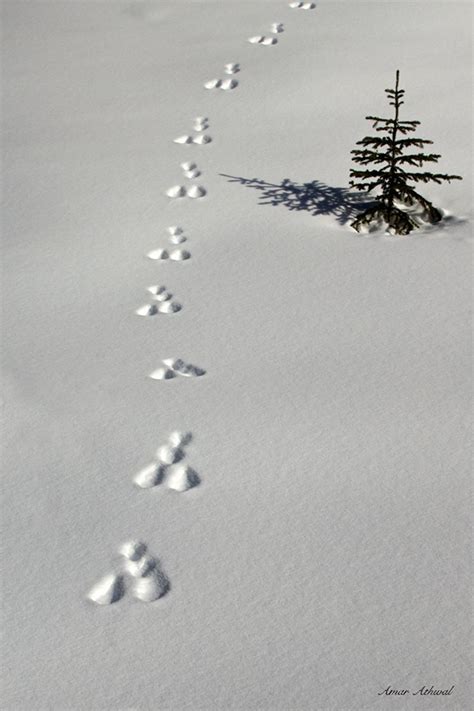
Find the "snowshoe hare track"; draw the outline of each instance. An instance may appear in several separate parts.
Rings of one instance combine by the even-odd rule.
[[[149,251],[146,255],[148,259],[161,261],[165,260],[178,261],[185,261],[191,258],[191,254],[188,250],[178,247],[178,248],[171,250],[160,248]],[[167,228],[168,235],[168,241],[173,245],[178,245],[187,241],[183,228],[179,226],[171,226]],[[143,316],[148,314],[139,314]],[[164,301],[165,299],[160,299]]]
[[[279,42],[276,37],[270,37],[259,35],[248,38],[248,42],[254,44],[259,44],[263,46],[270,46],[275,45]]]
[[[224,65],[224,73],[229,74],[234,74],[240,72],[240,63],[229,63]]]
[[[312,10],[316,8],[316,4],[311,2],[290,2],[289,5],[290,8],[295,9]]]
[[[179,185],[175,185],[168,189],[165,193],[166,196],[172,199],[182,198],[187,197],[193,199],[197,199],[205,197],[207,193],[206,189],[202,186],[197,185],[193,185],[189,188],[186,188],[186,186]]]
[[[226,79],[218,79],[212,79],[204,83],[204,88],[208,90],[219,89],[226,91],[230,91],[238,87],[239,82],[235,79],[228,78]],[[228,63],[224,65],[224,74],[231,75],[240,72],[240,63]]]
[[[117,572],[108,574],[103,577],[92,587],[87,595],[88,600],[98,605],[110,605],[120,600],[128,593],[138,600],[145,602],[152,602],[164,596],[170,588],[170,582],[162,570],[158,559],[147,553],[147,545],[140,541],[128,541],[119,548],[119,554],[121,561]]]
[[[179,376],[184,377],[200,377],[206,374],[206,372],[203,368],[186,363],[181,359],[176,359],[171,358],[162,360],[163,365],[154,371],[149,376],[150,378],[156,380],[168,380]]]
[[[199,116],[193,120],[193,129],[195,133],[194,135],[186,134],[175,139],[174,142],[180,144],[187,144],[206,145],[212,142],[212,137],[209,135],[203,132],[209,128],[209,121],[207,117]]]
[[[178,302],[172,300],[173,294],[167,290],[165,286],[156,285],[148,287],[148,291],[158,303],[145,304],[136,310],[135,313],[140,316],[152,316],[158,314],[164,314],[177,313],[182,309],[182,305]]]
[[[284,31],[283,23],[272,23],[269,31],[273,34],[269,36],[265,35],[258,35],[248,38],[248,42],[252,44],[259,44],[263,46],[272,46],[278,43],[278,39],[273,35],[281,33]]]
[[[185,447],[192,441],[192,434],[188,432],[174,431],[169,435],[167,443],[159,447],[154,461],[139,471],[133,478],[134,484],[138,487],[144,489],[153,488],[163,484],[169,489],[182,493],[194,488],[200,484],[200,478],[196,471],[183,462],[187,454]]]
[[[204,83],[204,88],[208,90],[216,89],[220,89],[226,91],[232,90],[238,87],[239,82],[234,79],[223,79],[225,80],[217,79],[213,79],[208,81]]]
[[[157,249],[149,251],[146,256],[150,259],[155,260],[185,261],[191,258],[191,254],[189,251],[182,249],[176,249],[169,253],[168,250],[162,249]]]

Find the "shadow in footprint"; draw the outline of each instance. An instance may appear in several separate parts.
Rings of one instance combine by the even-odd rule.
[[[283,205],[289,210],[306,211],[314,216],[321,215],[332,215],[341,226],[354,219],[361,212],[374,203],[364,195],[341,187],[333,187],[317,180],[306,183],[298,183],[287,178],[283,179],[280,183],[272,183],[256,178],[247,178],[225,174],[219,174],[230,182],[236,182],[247,187],[259,191],[259,204],[276,206]]]

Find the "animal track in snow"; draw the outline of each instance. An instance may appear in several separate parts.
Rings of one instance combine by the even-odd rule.
[[[122,545],[119,550],[121,561],[118,571],[107,575],[102,578],[92,587],[87,596],[90,601],[100,605],[108,605],[118,601],[128,592],[137,599],[146,602],[152,602],[165,595],[171,587],[169,581],[161,569],[158,559],[148,553],[146,544],[139,541],[131,541]]]
[[[153,304],[147,304],[138,308],[135,312],[137,315],[142,316],[152,316],[157,314],[158,312],[157,306]]]
[[[167,290],[165,286],[156,285],[148,287],[149,292],[158,303],[146,304],[137,309],[135,313],[140,316],[152,316],[158,314],[167,314],[179,312],[182,308],[181,304],[172,300],[173,294]]]
[[[198,168],[197,164],[193,162],[185,162],[180,164],[183,171],[184,176],[189,179],[194,179],[200,176],[202,172]]]
[[[170,252],[169,257],[172,261],[184,261],[190,258],[191,256],[190,252],[186,250],[179,248]]]
[[[165,467],[155,462],[148,465],[139,471],[134,478],[134,483],[141,488],[151,488],[162,483],[165,472]]]
[[[232,90],[238,86],[239,82],[234,79],[213,79],[208,81],[204,83],[204,88],[209,90],[214,89],[221,89],[227,91]]]
[[[181,136],[173,140],[175,143],[184,144],[190,144],[192,143],[200,145],[204,145],[212,142],[212,138],[207,135],[203,134],[198,136],[193,136],[187,135]]]
[[[182,228],[178,226],[171,226],[167,228],[169,235],[169,242],[172,244],[180,244],[186,241],[187,239]]]
[[[204,187],[196,185],[191,186],[193,187],[187,189],[186,194],[187,197],[194,199],[199,198],[197,199],[204,197],[207,193],[206,189]]]
[[[195,131],[201,132],[209,128],[209,120],[207,117],[199,116],[195,117],[193,127]]]
[[[178,374],[182,376],[191,377],[195,377],[203,375],[207,372],[204,369],[190,364],[186,364],[182,359],[175,359],[171,358],[169,359],[163,359],[163,363],[168,367]]]
[[[151,251],[147,253],[147,257],[153,260],[165,260],[169,259],[173,261],[183,261],[188,259],[191,257],[191,253],[189,251],[182,249],[176,249],[170,252],[164,249],[157,249]]]
[[[156,380],[167,380],[172,379],[178,376],[189,377],[197,377],[205,375],[206,371],[199,367],[186,363],[181,359],[171,359],[162,359],[163,366],[162,366],[154,371],[149,375],[150,378]]]
[[[191,258],[191,254],[189,251],[182,248],[177,248],[170,251],[166,249],[159,248],[149,251],[146,256],[150,259],[155,260],[161,260],[184,261]],[[169,242],[174,245],[178,245],[186,241],[187,239],[182,228],[178,226],[171,226],[167,228],[169,236]]]
[[[224,66],[224,72],[227,74],[234,74],[240,72],[240,64],[238,63],[229,63]]]
[[[183,464],[172,469],[166,481],[166,484],[169,488],[181,493],[186,491],[199,485],[200,481],[199,474],[189,466]]]
[[[176,185],[168,189],[165,194],[169,197],[174,199],[177,198],[188,197],[193,199],[200,198],[204,197],[207,193],[204,187],[194,185],[190,188],[186,188],[185,186]]]
[[[238,86],[239,82],[235,79],[213,79],[204,83],[204,88],[209,90],[216,89],[220,89],[226,91],[233,90]],[[224,73],[229,75],[230,74],[234,74],[240,71],[240,63],[227,63],[224,67]]]
[[[135,575],[136,579],[132,588],[132,595],[138,600],[145,602],[152,602],[164,596],[169,589],[169,581],[161,570],[155,564],[154,567],[149,568],[147,572],[143,574],[139,573]]]
[[[173,186],[166,191],[165,195],[173,199],[187,197],[193,199],[198,199],[204,197],[207,193],[206,189],[202,186],[193,184],[189,187],[178,185]],[[189,162],[181,163],[181,167],[186,178],[191,180],[196,178],[201,174],[195,163]]]
[[[248,39],[248,43],[249,42],[253,44],[260,44],[264,46],[274,45],[278,42],[277,38],[264,36],[258,35],[260,36],[254,36]]]
[[[123,545],[120,551],[121,555],[124,559],[124,567],[126,572],[132,578],[132,582],[130,586],[133,597],[144,602],[152,602],[164,596],[170,588],[170,583],[160,566],[158,559],[147,553],[147,546],[141,542],[130,542]]]
[[[112,574],[107,574],[97,582],[89,592],[87,597],[93,602],[100,605],[106,605],[114,603],[123,597],[124,593],[124,580],[122,575]]]
[[[289,5],[290,8],[295,9],[311,10],[316,8],[316,4],[311,2],[290,2]]]
[[[137,561],[145,554],[147,550],[147,546],[143,542],[137,541],[130,541],[125,543],[121,546],[119,550],[119,554],[128,560]]]
[[[171,198],[175,198],[184,197],[186,196],[186,187],[177,185],[170,188],[166,191],[166,195]]]
[[[259,35],[248,38],[248,42],[254,44],[260,44],[264,46],[269,46],[277,44],[278,41],[276,37],[262,35]],[[284,27],[282,23],[272,23],[270,28],[270,32],[274,35],[280,33],[284,31]]]
[[[170,489],[180,492],[184,492],[200,484],[200,478],[197,472],[184,463],[180,463],[186,457],[185,447],[192,439],[192,433],[175,431],[171,433],[166,444],[158,448],[155,461],[138,472],[134,478],[134,483],[141,488],[152,488],[163,483]]]
[[[166,302],[172,298],[172,294],[167,290],[165,286],[154,285],[147,288],[148,291],[154,296],[155,300],[162,302]]]
[[[209,128],[209,122],[207,117],[198,116],[194,119],[193,126],[193,130],[199,135],[184,135],[174,139],[174,142],[180,144],[190,144],[205,145],[212,142],[212,137],[204,133],[205,130]]]

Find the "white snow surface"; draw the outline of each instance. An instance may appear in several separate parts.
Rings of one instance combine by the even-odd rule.
[[[357,711],[382,708],[463,710],[470,708],[469,602],[470,478],[470,281],[471,275],[470,2],[322,0],[305,13],[280,0],[33,2],[3,1],[3,352],[5,388],[2,611],[4,675],[2,708],[10,710],[151,711]],[[462,174],[464,181],[423,186],[422,193],[449,214],[449,219],[401,238],[377,232],[360,236],[333,211],[344,199],[355,141],[372,132],[366,114],[390,115],[383,89],[392,87],[397,67],[406,93],[402,118],[421,120],[417,136],[433,140],[440,172]],[[116,569],[120,547],[127,541],[145,541],[170,584],[165,594],[141,590],[143,601],[126,594],[113,604],[95,605],[86,597],[96,583]],[[184,463],[199,475],[200,485],[177,495],[160,486],[141,490],[132,480],[175,430],[192,432]],[[183,305],[180,313],[142,320],[135,313],[148,286],[165,283]],[[170,200],[164,192],[182,178],[181,162],[197,162],[206,194],[201,200]],[[169,226],[183,227],[190,260],[147,260],[149,250],[169,248]],[[280,183],[287,177],[299,184],[318,180],[317,202],[295,211]],[[147,376],[171,357],[206,370],[204,377],[155,380]],[[449,697],[379,697],[390,684],[395,689],[455,688]],[[174,139],[192,130],[196,115],[207,117],[210,144],[175,144]],[[206,91],[203,84],[213,77],[225,79],[228,64],[240,64],[233,91]],[[275,46],[251,45],[246,39],[281,22],[285,26]],[[241,180],[264,180],[276,205],[262,203],[262,192]],[[159,585],[145,577],[140,586]]]

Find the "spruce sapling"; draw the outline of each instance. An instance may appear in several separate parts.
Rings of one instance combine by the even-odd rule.
[[[423,208],[423,217],[432,224],[439,222],[442,218],[442,213],[414,189],[413,184],[459,180],[462,176],[425,172],[411,172],[409,166],[422,167],[425,162],[437,162],[441,156],[437,154],[424,153],[424,146],[433,142],[429,140],[406,137],[410,133],[416,131],[419,121],[399,120],[400,107],[403,103],[404,90],[399,89],[399,70],[397,70],[395,89],[386,89],[390,105],[394,107],[394,117],[389,119],[372,116],[366,116],[367,120],[371,120],[376,131],[384,135],[368,136],[357,142],[362,148],[351,151],[354,162],[363,166],[374,166],[367,169],[350,169],[350,185],[358,190],[368,192],[378,188],[380,192],[375,197],[375,204],[356,217],[351,226],[358,232],[363,225],[369,227],[372,222],[382,220],[397,234],[406,235],[419,225],[413,217],[398,206],[410,207],[417,204]],[[419,148],[418,152],[404,153],[408,148]]]

